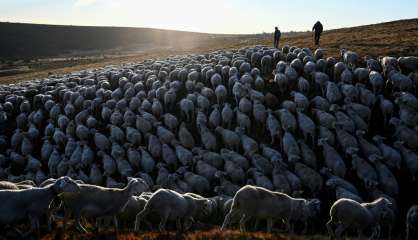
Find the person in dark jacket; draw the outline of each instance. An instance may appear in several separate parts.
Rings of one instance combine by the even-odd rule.
[[[320,38],[323,31],[323,26],[320,21],[317,21],[314,26],[313,25],[312,31],[314,31],[315,35],[315,44],[318,45],[319,45]]]
[[[275,27],[274,38],[274,47],[277,48],[279,47],[279,43],[281,35],[281,33],[279,29],[277,28],[279,27]]]

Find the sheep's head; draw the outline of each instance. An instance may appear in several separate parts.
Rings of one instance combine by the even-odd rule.
[[[408,213],[407,217],[408,215],[408,222],[412,223],[416,223],[416,222],[418,219],[418,206],[416,205],[414,206],[413,206],[409,209]]]
[[[373,138],[371,139],[377,143],[381,143],[385,138],[379,135],[377,135],[373,137]]]
[[[392,208],[393,205],[391,201],[388,199],[384,197],[380,197],[372,203],[375,207],[379,214],[379,217],[382,218],[386,216],[390,211],[393,211]]]
[[[300,156],[296,155],[290,155],[288,158],[288,162],[291,163],[296,163],[300,161]]]
[[[63,193],[76,193],[80,191],[80,187],[79,186],[74,180],[69,177],[61,177],[56,180],[53,185],[53,188],[58,194]]]
[[[208,199],[203,198],[205,199],[200,199],[196,200],[199,206],[199,209],[201,209],[203,217],[204,216],[210,216],[214,210],[213,205],[212,207],[212,202]]]
[[[321,201],[318,199],[311,199],[306,201],[306,206],[309,211],[309,215],[312,217],[314,217],[320,213],[321,207]]]
[[[337,184],[336,181],[337,180],[330,178],[332,179],[327,180],[326,185],[326,186],[331,188],[335,188]]]
[[[149,186],[146,182],[146,181],[141,178],[128,178],[128,186],[130,186],[130,192],[132,195],[135,194],[139,194],[141,193],[149,190]]]

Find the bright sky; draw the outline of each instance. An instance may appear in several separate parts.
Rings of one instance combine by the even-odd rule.
[[[282,31],[307,31],[317,20],[321,21],[326,29],[330,29],[368,24],[408,18],[418,18],[418,0],[412,0],[271,0],[0,0],[0,21],[52,24],[101,26],[112,26],[145,27],[192,31],[216,33],[252,33],[271,32],[277,24]]]

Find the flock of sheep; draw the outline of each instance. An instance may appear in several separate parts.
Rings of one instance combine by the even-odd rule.
[[[78,229],[86,231],[86,222],[96,221],[96,227],[107,226],[110,219],[116,230],[120,227],[145,230],[158,226],[158,230],[174,229],[178,231],[220,225],[224,228],[237,225],[245,232],[250,222],[253,230],[283,228],[288,231],[306,233],[310,227],[316,232],[321,232],[313,222],[324,222],[330,235],[338,238],[351,227],[359,236],[390,237],[395,223],[400,222],[398,202],[402,193],[416,193],[414,186],[418,170],[418,98],[418,58],[412,57],[374,59],[369,57],[362,59],[354,52],[342,50],[340,62],[334,57],[324,58],[323,51],[286,46],[280,49],[257,46],[230,51],[219,51],[202,55],[176,56],[161,60],[149,60],[142,63],[114,66],[0,87],[0,180],[0,226],[10,234],[14,231],[24,235],[19,227],[30,225],[29,234],[43,226],[51,228],[56,221],[63,220],[65,228],[70,218],[75,219]],[[418,229],[418,206],[412,206],[406,215],[407,238],[415,239]]]

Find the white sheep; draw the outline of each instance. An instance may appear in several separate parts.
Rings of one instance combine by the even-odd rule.
[[[258,220],[267,219],[267,231],[271,232],[275,220],[280,220],[285,221],[289,230],[291,230],[290,224],[290,220],[295,219],[299,219],[299,216],[293,215],[308,203],[309,205],[309,201],[302,199],[296,199],[280,192],[275,192],[259,187],[247,185],[243,187],[235,194],[231,209],[226,216],[221,229],[225,229],[233,219],[233,218],[240,217],[240,230],[244,232],[246,231],[246,224],[251,218],[260,219]]]
[[[332,205],[329,213],[331,218],[326,225],[329,233],[331,237],[335,237],[340,238],[342,233],[348,228],[353,227],[357,230],[358,237],[363,239],[363,232],[366,228],[371,227],[374,229],[373,234],[377,234],[378,237],[380,233],[376,233],[380,227],[378,226],[381,218],[385,216],[391,209],[391,203],[388,199],[384,198],[380,198],[370,203],[359,203],[353,200],[344,198],[338,200]],[[333,227],[334,225],[338,225],[337,229],[334,232]]]
[[[161,232],[165,232],[165,226],[168,221],[176,221],[176,230],[181,232],[181,229],[188,230],[194,221],[194,216],[198,214],[201,210],[204,214],[210,212],[211,204],[207,199],[201,198],[196,198],[190,195],[184,194],[183,195],[171,190],[165,189],[161,189],[152,194],[152,195],[141,212],[136,215],[135,231],[138,231],[142,220],[149,225],[147,217],[151,215],[160,218],[159,229]]]

